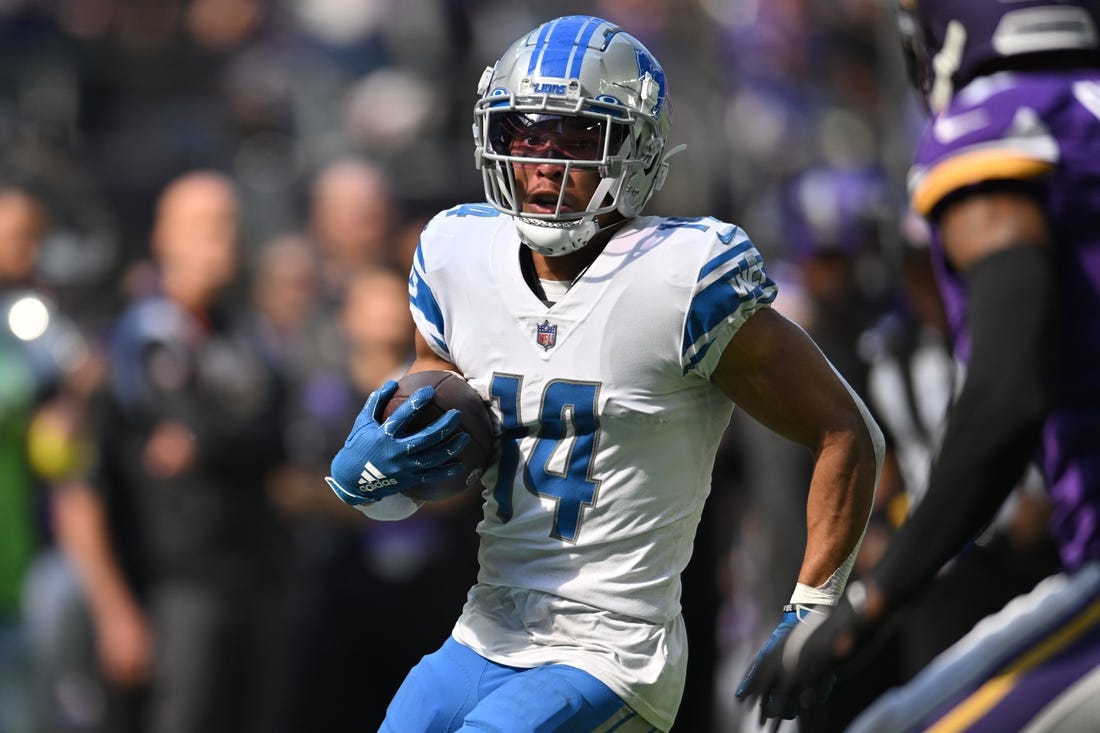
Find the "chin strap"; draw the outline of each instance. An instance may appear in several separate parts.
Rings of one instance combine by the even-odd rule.
[[[600,231],[600,227],[592,216],[569,222],[553,222],[526,218],[514,215],[513,220],[522,242],[532,250],[544,256],[551,257],[561,256],[581,249]]]

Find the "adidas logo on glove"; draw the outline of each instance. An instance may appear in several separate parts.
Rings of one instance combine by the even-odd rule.
[[[358,482],[359,488],[367,492],[373,492],[388,486],[391,486],[397,483],[397,479],[388,478],[371,463],[368,461],[365,465]]]

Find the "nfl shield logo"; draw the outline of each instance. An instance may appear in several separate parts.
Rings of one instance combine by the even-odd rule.
[[[557,325],[550,324],[548,319],[541,324],[537,324],[537,342],[544,350],[548,350],[554,347],[556,343]]]

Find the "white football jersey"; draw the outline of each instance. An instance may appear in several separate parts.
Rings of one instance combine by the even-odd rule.
[[[776,287],[765,273],[761,256],[741,229],[719,220],[642,217],[627,222],[561,300],[548,308],[524,281],[520,263],[521,244],[511,219],[485,204],[459,206],[434,217],[422,235],[409,283],[412,309],[418,329],[439,356],[455,364],[498,413],[504,430],[500,458],[482,479],[486,487],[478,580],[455,636],[492,659],[521,666],[559,660],[595,673],[650,721],[668,727],[682,691],[683,649],[647,649],[643,669],[626,672],[612,661],[624,648],[607,654],[606,663],[584,659],[585,649],[561,659],[551,643],[530,650],[532,630],[498,628],[529,611],[532,625],[557,601],[572,614],[587,608],[603,622],[642,625],[644,634],[620,638],[655,638],[653,627],[673,629],[679,639],[680,574],[690,558],[695,533],[709,488],[715,453],[734,406],[709,378],[728,340],[751,314],[775,300]],[[515,588],[543,601],[541,610],[520,611],[496,596]],[[560,627],[561,647],[584,646],[575,628]],[[616,638],[603,638],[598,644],[614,649]]]

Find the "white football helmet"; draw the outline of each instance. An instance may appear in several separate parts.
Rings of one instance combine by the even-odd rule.
[[[580,249],[600,230],[596,216],[616,210],[627,218],[637,215],[665,180],[668,156],[678,151],[665,149],[669,130],[669,100],[664,71],[652,54],[637,40],[609,21],[587,16],[570,16],[548,21],[514,43],[495,65],[486,69],[480,81],[473,125],[476,165],[482,172],[487,201],[513,218],[523,242],[542,255],[557,256]],[[524,213],[516,189],[515,164],[561,164],[567,177],[574,168],[596,169],[603,179],[584,210],[563,210],[564,184],[552,213]],[[518,135],[530,136],[548,128],[576,145],[539,146],[537,137],[523,156],[515,154]]]

